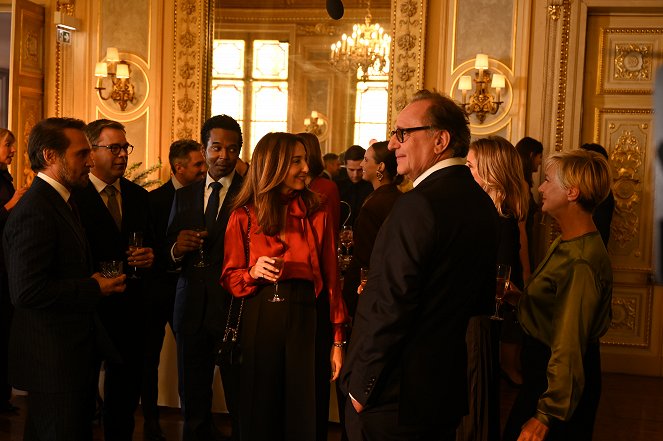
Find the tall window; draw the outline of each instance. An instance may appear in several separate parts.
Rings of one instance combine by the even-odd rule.
[[[255,145],[264,134],[274,131],[287,131],[288,99],[288,65],[289,43],[276,40],[265,40],[217,39],[213,43],[213,56],[211,110],[213,115],[226,113],[236,119],[242,128],[245,144],[243,151],[250,155]]]
[[[358,79],[356,90],[354,143],[367,148],[370,140],[375,138],[378,142],[386,139],[387,128],[388,102],[388,81],[386,76],[371,75],[371,69],[369,69],[369,75],[367,81],[362,81],[362,72],[360,68],[357,75]]]

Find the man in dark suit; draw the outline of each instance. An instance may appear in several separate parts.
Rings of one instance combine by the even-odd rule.
[[[83,131],[85,125],[82,121],[70,118],[48,118],[38,123],[31,131],[28,142],[28,152],[32,169],[38,173],[30,188],[13,210],[4,229],[3,241],[8,270],[10,292],[15,311],[10,340],[10,381],[17,388],[28,391],[28,409],[24,440],[92,440],[91,420],[92,412],[88,398],[95,360],[98,355],[111,355],[114,351],[96,311],[99,301],[110,294],[124,290],[125,275],[105,279],[98,273],[94,273],[88,244],[76,211],[68,202],[72,189],[87,186],[90,166],[90,146]]]
[[[456,428],[462,415],[467,414],[466,355],[465,335],[469,317],[480,312],[489,312],[494,300],[496,250],[497,246],[497,214],[491,199],[474,181],[464,159],[468,150],[470,134],[465,113],[450,99],[429,91],[420,91],[398,116],[389,146],[396,154],[399,174],[408,176],[414,183],[414,189],[400,197],[379,232],[372,255],[368,282],[359,300],[348,355],[341,376],[343,390],[350,395],[346,409],[346,422],[350,440],[429,440],[454,440]]]
[[[149,193],[149,206],[154,238],[153,246],[155,258],[146,298],[146,323],[145,354],[141,400],[144,419],[144,438],[150,441],[166,440],[159,423],[159,412],[157,404],[158,392],[158,370],[165,332],[165,327],[168,322],[173,330],[173,314],[175,299],[175,291],[179,272],[171,269],[169,251],[167,244],[167,231],[176,190],[204,179],[206,172],[206,166],[201,144],[193,140],[179,140],[172,143],[169,150],[169,160],[172,176],[166,183]]]
[[[358,145],[353,145],[346,150],[344,154],[345,164],[345,175],[341,172],[334,179],[339,189],[340,200],[348,204],[341,204],[341,215],[340,220],[342,223],[341,227],[345,225],[352,227],[366,198],[373,192],[373,188],[370,183],[362,179],[362,169],[361,164],[365,154],[365,149]]]
[[[229,207],[233,198],[239,190],[242,179],[235,171],[236,164],[242,145],[241,129],[234,119],[226,115],[218,115],[207,120],[201,129],[201,138],[208,168],[206,179],[177,191],[173,208],[174,217],[168,232],[172,261],[181,265],[181,273],[177,285],[174,318],[178,356],[178,365],[180,388],[184,416],[183,441],[204,441],[221,439],[220,433],[213,423],[211,414],[215,343],[221,338],[225,327],[230,296],[219,284],[224,254],[224,236],[230,213]],[[233,419],[233,436],[237,438],[237,401],[238,373],[221,371],[227,407]]]
[[[153,250],[146,246],[142,246],[128,253],[130,233],[139,232],[143,234],[145,243],[149,244],[151,239],[148,212],[148,191],[124,178],[128,156],[134,148],[127,141],[124,127],[121,123],[105,119],[101,119],[87,124],[86,134],[92,146],[93,165],[88,185],[74,192],[72,196],[79,207],[82,221],[92,252],[95,266],[104,261],[116,260],[123,261],[125,270],[132,275],[137,268],[150,268],[153,262]],[[121,361],[106,360],[105,367],[103,420],[105,441],[131,441],[134,428],[134,414],[139,403],[143,361],[144,322],[145,318],[143,299],[145,289],[144,278],[128,277],[126,291],[119,295],[102,300],[98,308],[101,319],[121,357]]]

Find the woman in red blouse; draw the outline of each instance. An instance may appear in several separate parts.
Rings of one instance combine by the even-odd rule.
[[[242,440],[300,440],[305,441],[326,439],[329,392],[329,381],[337,378],[342,365],[343,327],[348,322],[348,315],[340,293],[332,222],[317,195],[305,187],[308,174],[307,156],[304,145],[296,135],[285,133],[269,133],[260,140],[255,148],[249,170],[242,187],[234,202],[225,237],[225,255],[221,283],[233,296],[245,298],[241,326],[242,357],[240,391],[240,435]],[[283,302],[273,302],[276,280]],[[285,261],[281,275],[274,265],[277,257]],[[249,257],[245,252],[249,223],[246,207],[250,215]]]

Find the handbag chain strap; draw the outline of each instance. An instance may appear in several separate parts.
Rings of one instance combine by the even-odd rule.
[[[232,342],[237,342],[244,303],[244,297],[241,298],[239,311],[237,318],[236,326],[232,328],[231,323],[233,305],[235,298],[231,294],[231,300],[223,340],[225,342],[230,338]],[[249,263],[249,249],[251,225],[251,220],[249,208],[245,204],[244,208],[247,214],[248,222],[246,240],[244,244],[246,265],[248,269]]]

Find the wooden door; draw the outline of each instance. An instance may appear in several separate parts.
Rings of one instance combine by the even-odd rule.
[[[27,152],[27,141],[30,130],[39,121],[43,118],[44,106],[43,92],[44,88],[44,62],[45,50],[44,46],[45,14],[44,7],[25,0],[14,0],[12,11],[12,41],[10,66],[9,119],[9,128],[15,133],[17,150],[11,168],[15,186],[19,187],[31,182],[34,175],[30,168]]]
[[[611,227],[611,237],[608,247],[614,271],[613,320],[609,332],[602,340],[603,368],[608,371],[663,376],[662,307],[661,296],[663,289],[653,284],[653,198],[654,190],[653,163],[656,159],[654,154],[653,93],[656,69],[663,64],[663,15],[649,14],[594,14],[590,12],[588,19],[583,93],[582,142],[595,142],[604,146],[608,152],[613,174],[613,189],[616,205]]]

